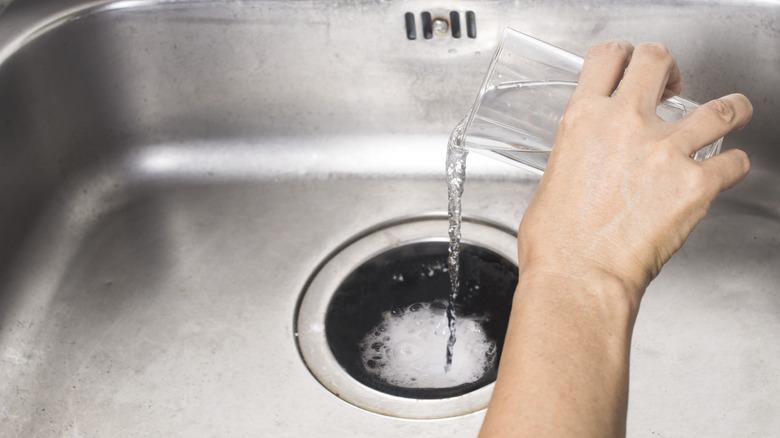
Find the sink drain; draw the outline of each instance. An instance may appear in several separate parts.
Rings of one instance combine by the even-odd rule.
[[[325,326],[327,341],[336,360],[352,377],[365,385],[388,394],[416,399],[438,399],[466,394],[494,381],[498,352],[496,346],[503,344],[513,291],[517,281],[517,267],[490,249],[464,244],[461,258],[463,291],[456,303],[457,327],[461,338],[457,344],[453,365],[448,373],[443,373],[447,340],[449,333],[445,311],[450,287],[446,263],[448,244],[441,241],[409,242],[381,253],[363,263],[345,278],[333,295],[326,313]]]
[[[376,413],[406,418],[441,418],[466,414],[486,407],[495,378],[517,278],[515,237],[512,232],[480,221],[464,220],[463,229],[464,242],[461,263],[461,294],[456,303],[458,338],[452,368],[443,373],[446,340],[449,333],[444,310],[449,292],[449,279],[446,265],[447,249],[447,222],[445,217],[427,217],[381,226],[357,236],[326,259],[310,280],[301,299],[296,318],[296,334],[301,355],[313,375],[329,390],[347,402]]]

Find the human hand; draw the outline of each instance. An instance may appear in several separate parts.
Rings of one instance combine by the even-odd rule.
[[[523,276],[546,275],[579,278],[606,276],[618,281],[637,303],[646,286],[684,242],[718,193],[738,183],[749,171],[749,161],[744,151],[732,149],[702,162],[691,160],[690,154],[747,123],[752,116],[752,106],[744,95],[733,94],[708,102],[680,121],[668,123],[656,116],[656,108],[661,99],[681,92],[681,76],[675,61],[666,49],[658,44],[641,44],[635,49],[625,42],[610,42],[595,46],[588,52],[577,87],[565,112],[548,165],[538,190],[522,220],[518,249]]]

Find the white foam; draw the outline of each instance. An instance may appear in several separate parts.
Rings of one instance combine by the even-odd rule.
[[[418,303],[396,312],[384,312],[382,321],[364,337],[361,343],[362,361],[365,369],[391,385],[407,388],[446,388],[473,382],[479,379],[492,367],[495,360],[495,342],[487,337],[479,320],[475,318],[456,317],[456,331],[458,335],[453,354],[453,361],[449,371],[445,372],[447,339],[449,335],[444,304]]]

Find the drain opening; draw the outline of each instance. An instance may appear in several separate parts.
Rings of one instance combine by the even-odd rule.
[[[446,266],[448,221],[445,215],[436,214],[384,223],[358,234],[328,255],[313,273],[302,292],[295,314],[294,334],[301,357],[314,378],[334,395],[356,406],[379,414],[412,419],[436,419],[468,414],[485,408],[490,398],[517,278],[516,236],[511,229],[484,221],[464,218],[463,227],[462,291],[456,307],[458,334],[451,374],[444,372],[447,330],[444,308],[450,290]],[[394,342],[385,343],[385,331],[391,332],[391,341],[410,331],[424,339],[401,345],[402,358],[425,358],[416,362],[427,365],[433,372],[421,377],[427,368],[407,368],[408,363],[388,362],[393,357]],[[470,356],[474,360],[469,367],[458,367],[459,360]]]
[[[416,242],[386,251],[368,260],[348,275],[333,295],[325,319],[326,338],[336,360],[351,376],[366,386],[390,395],[419,399],[433,399],[453,397],[471,392],[494,381],[507,326],[513,293],[518,279],[516,266],[491,250],[470,244],[464,244],[461,261],[462,291],[456,303],[459,333],[452,369],[444,373],[446,342],[448,334],[445,308],[450,289],[446,264],[447,242]]]

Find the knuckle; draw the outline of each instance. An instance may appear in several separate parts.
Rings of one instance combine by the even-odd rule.
[[[668,167],[669,163],[674,159],[671,148],[663,147],[658,147],[652,154],[651,158],[653,164],[657,167],[663,168]]]
[[[584,119],[586,118],[589,112],[585,105],[577,104],[572,104],[567,108],[562,117],[561,122],[561,127],[565,129],[572,129]]]
[[[638,129],[646,125],[648,118],[648,114],[641,107],[627,103],[620,114],[620,121],[628,127],[634,130]]]
[[[701,166],[695,165],[687,170],[685,174],[685,185],[688,193],[695,198],[700,198],[706,196],[710,190],[709,186],[711,183],[705,170]]]
[[[713,114],[715,118],[724,124],[733,124],[736,117],[736,111],[732,103],[724,99],[716,99],[704,106],[705,109]]]
[[[564,131],[571,131],[577,126],[578,122],[578,117],[570,112],[572,111],[567,111],[563,116],[560,123],[560,128]]]
[[[646,113],[640,107],[631,106],[626,109],[624,114],[628,121],[632,126],[638,126],[643,125],[646,121]]]
[[[659,151],[665,151],[663,152],[671,156],[671,151],[679,149],[679,145],[675,138],[670,137],[666,137],[659,140],[657,145]]]
[[[687,180],[688,184],[697,187],[703,185],[707,180],[707,175],[704,169],[700,165],[696,165],[691,167],[687,170]]]

